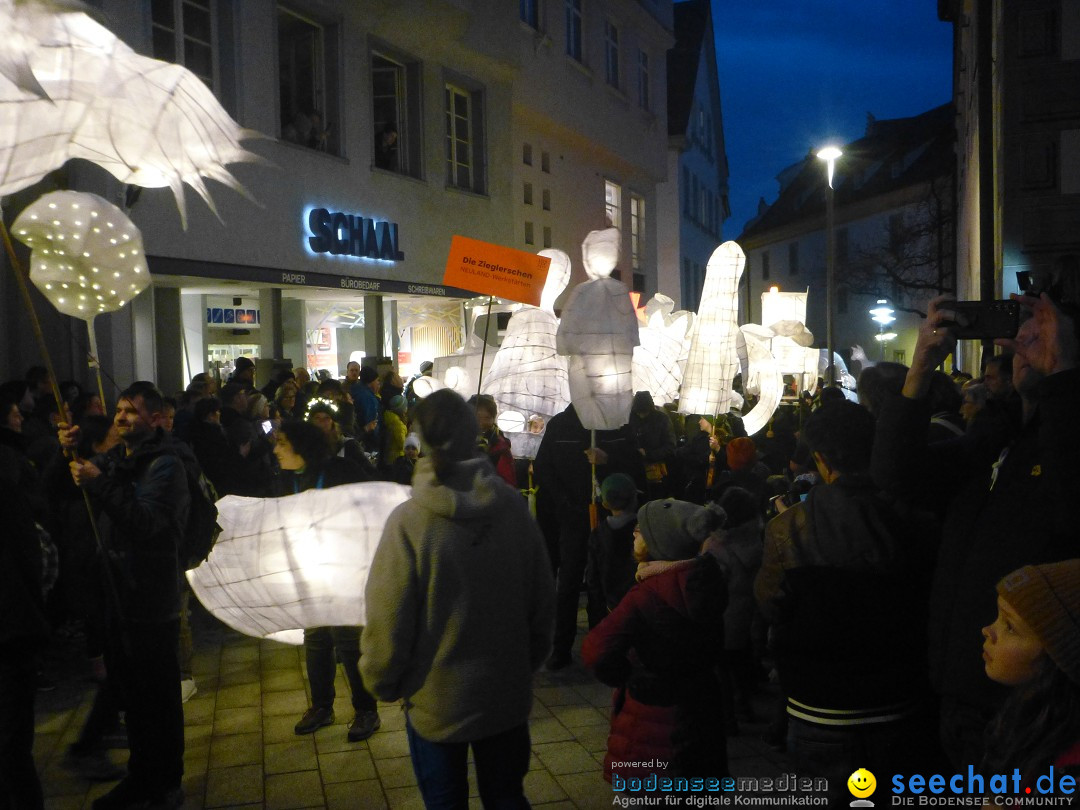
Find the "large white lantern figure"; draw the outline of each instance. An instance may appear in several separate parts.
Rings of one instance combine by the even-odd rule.
[[[72,158],[83,158],[102,166],[121,182],[146,187],[168,187],[173,191],[183,223],[187,223],[183,184],[191,185],[214,210],[204,179],[212,179],[243,193],[243,189],[224,164],[262,160],[240,146],[240,140],[260,136],[235,124],[203,81],[182,66],[141,56],[83,12],[54,12],[62,4],[28,0],[0,0],[0,134],[0,197],[29,186]]]
[[[307,491],[280,498],[254,498],[227,496],[218,502],[218,522],[223,530],[209,558],[186,575],[200,602],[219,620],[246,635],[297,644],[302,643],[304,627],[362,625],[367,621],[364,594],[370,564],[390,512],[410,497],[411,487],[385,482],[369,482]]]
[[[650,391],[654,402],[658,407],[678,399],[683,374],[682,369],[689,353],[694,314],[684,310],[674,312],[674,301],[668,296],[658,293],[649,300],[644,309],[645,324],[639,327],[640,345],[633,350],[633,387],[635,391]]]
[[[534,459],[550,418],[565,409],[570,400],[567,360],[556,352],[556,338],[559,322],[554,313],[554,304],[569,283],[571,276],[571,259],[564,251],[546,248],[537,253],[551,260],[539,307],[525,305],[511,316],[500,347],[489,370],[484,377],[481,392],[493,396],[498,406],[500,427],[510,440],[515,457]]]
[[[557,336],[557,352],[569,357],[568,368],[570,397],[582,425],[591,430],[617,429],[628,422],[633,393],[632,366],[634,347],[639,344],[638,322],[627,286],[610,277],[618,262],[620,234],[616,227],[590,232],[582,244],[584,266],[590,280],[575,286],[563,310]]]
[[[117,311],[149,285],[150,280],[140,231],[121,210],[97,195],[73,191],[56,191],[43,196],[22,211],[12,225],[15,237],[31,248],[29,276],[32,282],[60,313],[87,321],[91,357],[99,376],[99,393],[104,401],[93,320],[99,314]]]
[[[688,356],[680,389],[679,412],[685,414],[718,415],[728,412],[732,404],[732,385],[738,365],[737,340],[738,284],[745,265],[745,253],[735,241],[728,241],[716,248],[709,260]]]
[[[478,333],[480,318],[485,316],[486,329],[492,334],[491,324],[495,322],[493,316],[508,309],[507,305],[498,302],[492,310],[490,301],[487,297],[472,299],[465,305],[466,343],[453,354],[433,358],[432,378],[436,384],[453,390],[466,399],[478,393],[478,388],[494,361],[496,349],[490,346],[485,347],[483,337]]]

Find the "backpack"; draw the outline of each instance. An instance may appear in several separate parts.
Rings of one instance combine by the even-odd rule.
[[[223,529],[217,524],[218,511],[216,504],[218,496],[212,483],[200,469],[197,462],[193,460],[184,460],[184,464],[190,498],[190,508],[182,539],[178,549],[179,558],[184,570],[191,570],[198,567],[209,555]]]

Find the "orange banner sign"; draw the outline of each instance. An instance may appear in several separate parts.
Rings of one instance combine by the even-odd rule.
[[[443,284],[483,294],[539,306],[551,258],[503,246],[455,235],[453,239],[443,279]]]

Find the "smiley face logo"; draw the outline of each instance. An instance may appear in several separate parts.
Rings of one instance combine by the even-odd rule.
[[[870,772],[862,767],[851,774],[847,782],[850,793],[857,798],[866,798],[873,794],[876,788],[876,777]]]

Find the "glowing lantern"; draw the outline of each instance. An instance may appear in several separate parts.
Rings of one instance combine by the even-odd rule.
[[[239,141],[259,134],[241,128],[228,116],[206,84],[184,67],[141,56],[83,12],[54,13],[46,2],[0,0],[0,30],[4,31],[0,63],[0,134],[0,197],[29,186],[74,157],[96,162],[124,183],[148,187],[168,187],[173,191],[182,220],[187,225],[183,184],[191,185],[214,211],[204,177],[245,193],[224,164],[262,160],[239,146]]]
[[[14,235],[31,249],[29,276],[37,288],[60,313],[86,320],[93,363],[97,368],[97,351],[93,320],[98,314],[117,311],[149,285],[150,280],[140,232],[122,211],[99,196],[85,192],[57,191],[45,195],[26,208],[12,224]]]
[[[694,319],[694,314],[686,311],[673,312],[674,302],[669,296],[658,293],[649,300],[644,309],[646,324],[639,329],[640,345],[635,347],[633,357],[633,387],[635,391],[650,391],[656,405],[661,406],[677,399],[682,378],[682,365],[686,361],[690,347],[690,337]]]
[[[738,286],[745,264],[745,254],[737,243],[729,241],[719,246],[710,257],[688,356],[680,389],[679,412],[685,414],[717,415],[728,412],[732,402],[731,387],[738,364],[736,345],[737,336]]]
[[[230,495],[218,501],[219,518],[223,531],[208,559],[187,574],[193,590],[202,604],[218,619],[243,634],[300,645],[304,627],[362,625],[366,622],[364,592],[370,564],[390,513],[410,497],[411,487],[385,482],[370,482],[307,491],[280,498],[251,498]]]
[[[573,291],[563,310],[556,338],[557,353],[569,356],[568,369],[570,398],[585,429],[617,429],[628,422],[633,394],[632,365],[634,347],[640,343],[637,318],[626,285],[610,277],[618,261],[620,236],[617,228],[589,232],[582,246],[584,265],[590,280],[579,284]]]
[[[559,322],[554,313],[554,303],[569,283],[571,272],[570,258],[564,251],[546,248],[538,254],[549,257],[551,261],[539,307],[524,306],[511,316],[500,347],[482,385],[482,393],[492,395],[499,408],[498,425],[510,440],[515,457],[535,458],[547,421],[565,408],[570,401],[567,360],[556,352],[556,338]],[[530,432],[529,423],[536,425],[539,419],[540,430]]]

